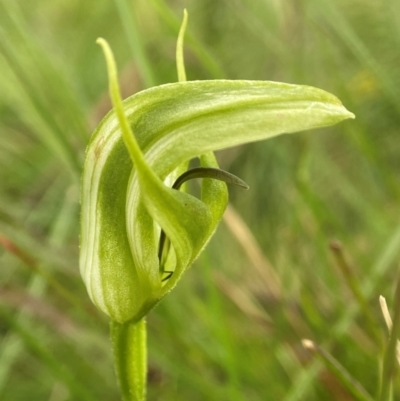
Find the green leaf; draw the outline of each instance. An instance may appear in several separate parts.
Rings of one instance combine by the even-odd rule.
[[[116,112],[112,111],[105,117],[94,134],[87,149],[82,186],[81,255],[81,273],[94,303],[113,319],[121,323],[130,320],[139,320],[174,286],[182,274],[198,255],[209,240],[216,228],[228,201],[226,185],[216,180],[203,179],[201,199],[168,187],[163,183],[175,169],[192,158],[201,157],[201,164],[206,167],[218,167],[212,151],[270,138],[280,134],[331,125],[355,116],[346,110],[335,96],[316,88],[273,82],[216,80],[183,82],[160,86],[140,92],[121,103],[112,54],[106,43],[102,41],[109,69],[110,88]],[[160,227],[164,230],[172,245],[176,263],[174,273],[164,286],[161,280],[157,246]]]

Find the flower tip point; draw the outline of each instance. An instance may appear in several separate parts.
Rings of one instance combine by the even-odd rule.
[[[100,37],[96,39],[96,44],[100,45],[103,49],[104,48],[108,45],[108,43],[104,38]]]

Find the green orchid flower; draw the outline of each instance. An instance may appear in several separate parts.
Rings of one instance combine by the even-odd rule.
[[[216,80],[212,81],[193,81],[164,85],[140,92],[121,103],[111,53],[105,42],[100,41],[106,52],[110,73],[110,82],[115,109],[106,116],[93,135],[87,150],[82,185],[81,273],[93,302],[105,313],[120,323],[141,319],[164,295],[172,289],[184,272],[193,262],[210,239],[220,220],[228,201],[226,184],[213,179],[203,179],[201,199],[169,187],[166,183],[176,176],[181,165],[198,156],[203,167],[219,168],[212,151],[273,137],[282,134],[331,125],[353,116],[334,96],[316,88],[273,82]],[[171,243],[169,265],[175,264],[172,275],[164,284],[160,269],[158,250],[160,226]]]
[[[110,48],[103,39],[98,40],[105,54],[114,109],[104,118],[93,135],[87,149],[82,181],[81,239],[80,269],[90,297],[96,306],[113,320],[112,335],[115,347],[117,371],[125,399],[144,400],[145,350],[144,317],[176,284],[183,274],[198,256],[214,233],[227,205],[228,195],[226,182],[246,186],[241,180],[219,169],[213,151],[270,138],[278,135],[332,125],[346,119],[354,117],[335,96],[316,88],[275,82],[215,80],[186,82],[181,48],[186,17],[178,42],[178,73],[181,82],[159,86],[140,92],[122,101],[119,90],[115,62]],[[184,181],[194,177],[202,178],[200,199],[178,189]],[[130,346],[142,352],[131,379],[123,373],[131,362],[123,350]],[[194,158],[199,158],[201,167],[185,173],[188,162]],[[136,382],[137,394],[132,397],[131,382]],[[141,346],[128,345],[128,338],[133,343]]]

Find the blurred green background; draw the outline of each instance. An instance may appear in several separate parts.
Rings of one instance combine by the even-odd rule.
[[[337,95],[357,118],[331,128],[282,137],[217,153],[221,167],[243,178],[250,186],[249,193],[231,187],[231,206],[210,245],[174,291],[148,316],[149,338],[149,401],[188,400],[245,401],[278,400],[354,400],[339,380],[300,345],[303,338],[311,338],[331,353],[374,397],[378,392],[382,347],[388,338],[377,297],[384,294],[391,308],[400,254],[400,139],[400,2],[393,0],[181,0],[29,0],[0,0],[0,399],[6,401],[45,400],[119,400],[108,337],[108,321],[90,303],[78,271],[79,187],[84,151],[92,130],[109,109],[104,58],[95,41],[98,36],[108,39],[116,55],[124,97],[153,85],[176,81],[175,45],[184,6],[190,12],[185,51],[188,79],[241,79],[274,80],[320,87]],[[364,309],[351,291],[328,244],[340,239],[343,254],[365,299]],[[393,392],[400,397],[400,386],[396,384]]]

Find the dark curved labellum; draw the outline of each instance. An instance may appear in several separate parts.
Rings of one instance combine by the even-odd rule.
[[[246,190],[250,188],[245,182],[238,177],[224,170],[207,167],[197,167],[187,171],[178,177],[172,187],[174,189],[179,190],[182,185],[189,180],[199,178],[204,178],[215,179],[226,183],[236,185]],[[168,280],[173,275],[173,271],[164,270],[165,263],[170,247],[170,243],[167,238],[164,231],[162,230],[160,235],[158,253],[160,264],[160,274],[167,274],[167,276],[163,277],[161,281],[163,282]]]

